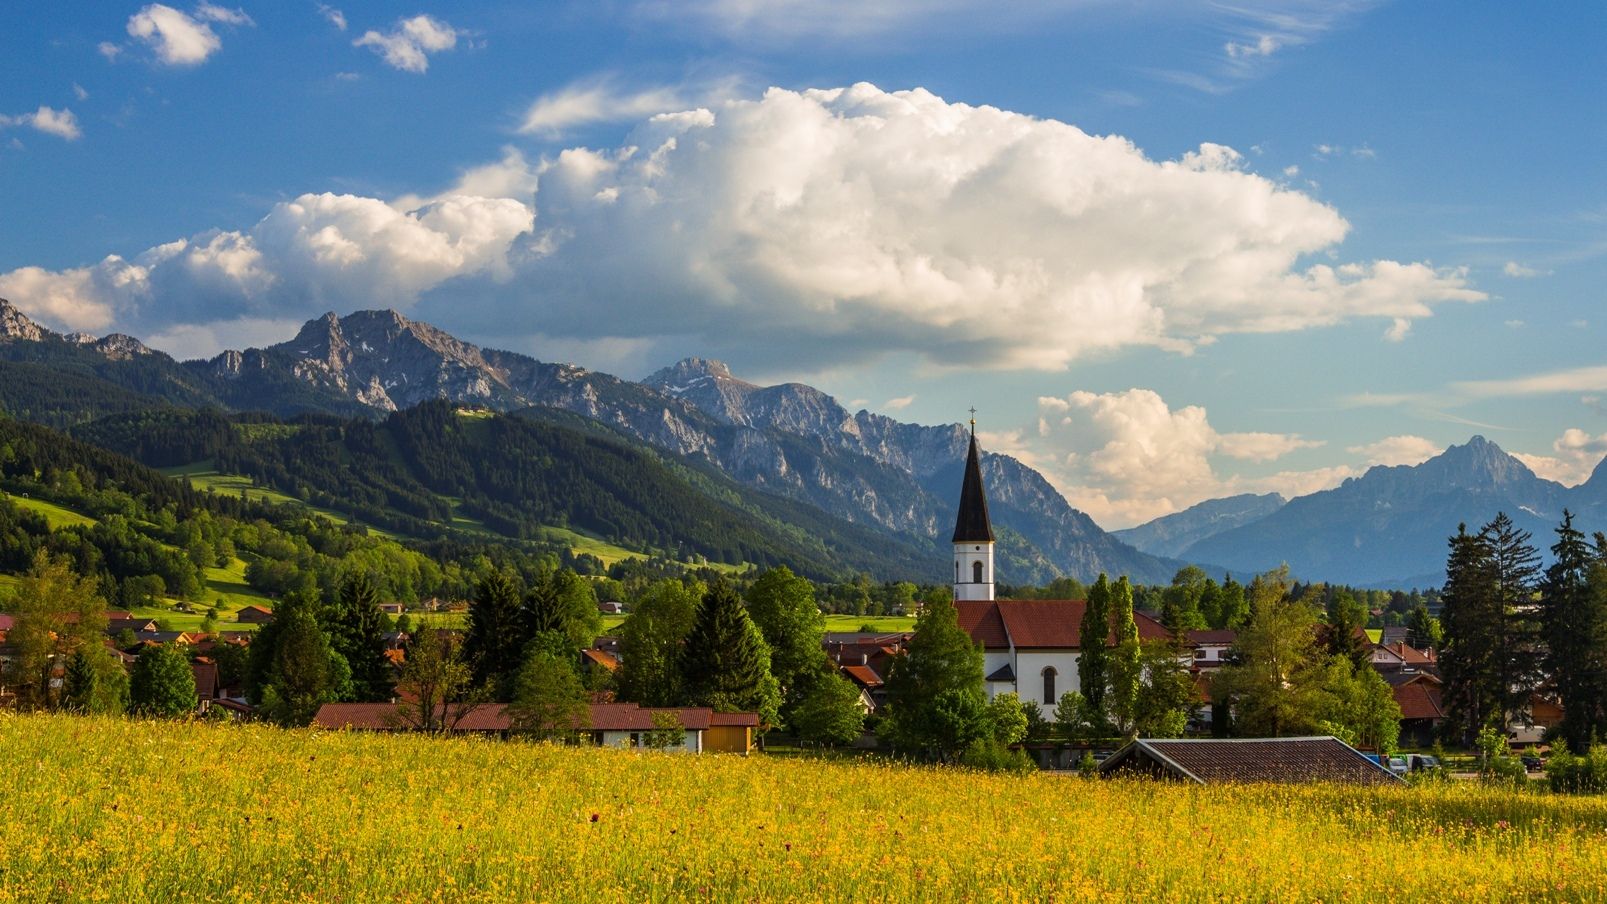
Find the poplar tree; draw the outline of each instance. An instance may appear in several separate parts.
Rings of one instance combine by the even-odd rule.
[[[1106,661],[1110,658],[1108,642],[1110,635],[1110,580],[1100,571],[1099,578],[1088,590],[1088,600],[1083,609],[1082,622],[1078,627],[1081,648],[1077,655],[1077,687],[1092,712],[1103,713],[1105,708]]]
[[[1115,645],[1106,665],[1109,686],[1106,704],[1111,719],[1119,731],[1126,733],[1131,731],[1136,723],[1139,690],[1142,679],[1142,651],[1134,613],[1132,587],[1124,575],[1114,586],[1111,594],[1110,623],[1115,639]]]

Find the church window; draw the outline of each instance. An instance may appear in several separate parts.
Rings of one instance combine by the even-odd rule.
[[[1056,691],[1056,685],[1057,671],[1052,667],[1046,667],[1042,673],[1044,685],[1044,691],[1043,702],[1046,704],[1053,704],[1057,702]]]
[[[955,564],[956,573],[955,578],[955,583],[960,583],[960,565],[959,561],[956,561]]]
[[[983,583],[983,571],[984,567],[981,561],[972,562],[972,567],[973,583]]]

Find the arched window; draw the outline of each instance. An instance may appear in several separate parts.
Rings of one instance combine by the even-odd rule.
[[[984,564],[980,561],[976,561],[972,563],[972,582],[978,584],[983,583]]]
[[[1052,667],[1047,667],[1043,669],[1042,674],[1044,685],[1044,691],[1043,702],[1046,704],[1053,704],[1057,702],[1056,689],[1056,683],[1057,671]]]
[[[957,560],[955,563],[956,576],[955,577],[955,583],[960,583],[960,562]]]

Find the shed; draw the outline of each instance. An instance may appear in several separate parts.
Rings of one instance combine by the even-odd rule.
[[[1142,776],[1206,784],[1215,783],[1303,783],[1324,782],[1364,785],[1385,785],[1399,783],[1400,779],[1368,757],[1333,736],[1312,737],[1243,739],[1141,739],[1131,742],[1100,764],[1101,777]]]

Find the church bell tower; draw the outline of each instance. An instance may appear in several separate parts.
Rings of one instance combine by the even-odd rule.
[[[971,421],[971,436],[955,530],[952,539],[954,554],[954,600],[994,600],[994,542],[980,468],[978,447],[975,432],[975,417]]]

